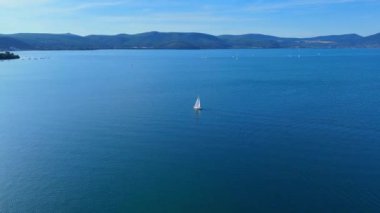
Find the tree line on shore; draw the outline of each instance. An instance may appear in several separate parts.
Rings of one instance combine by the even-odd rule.
[[[0,53],[0,60],[6,60],[15,59],[19,59],[20,57],[20,56],[15,54],[8,51],[4,53]]]

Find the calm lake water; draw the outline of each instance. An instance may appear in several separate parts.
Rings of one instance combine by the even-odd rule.
[[[135,50],[18,52],[24,60],[0,62],[0,213],[50,212],[161,212],[165,213],[224,212],[380,212],[380,49],[310,50],[293,50]],[[198,94],[201,98],[204,110],[196,114],[192,108]]]

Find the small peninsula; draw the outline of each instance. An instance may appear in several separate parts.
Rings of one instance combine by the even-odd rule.
[[[0,53],[0,60],[4,60],[19,59],[20,57],[20,56],[10,52],[6,52],[4,53]]]

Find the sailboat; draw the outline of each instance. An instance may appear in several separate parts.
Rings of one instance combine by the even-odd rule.
[[[200,97],[198,96],[195,103],[193,107],[195,111],[196,110],[201,110],[202,109],[201,106]]]

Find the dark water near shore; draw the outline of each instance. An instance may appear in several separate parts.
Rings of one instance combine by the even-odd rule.
[[[191,51],[97,51],[19,52],[23,60],[0,62],[0,212],[176,212],[380,212],[380,50],[348,50],[213,50]],[[198,114],[193,111],[192,106],[198,94],[205,109]]]

